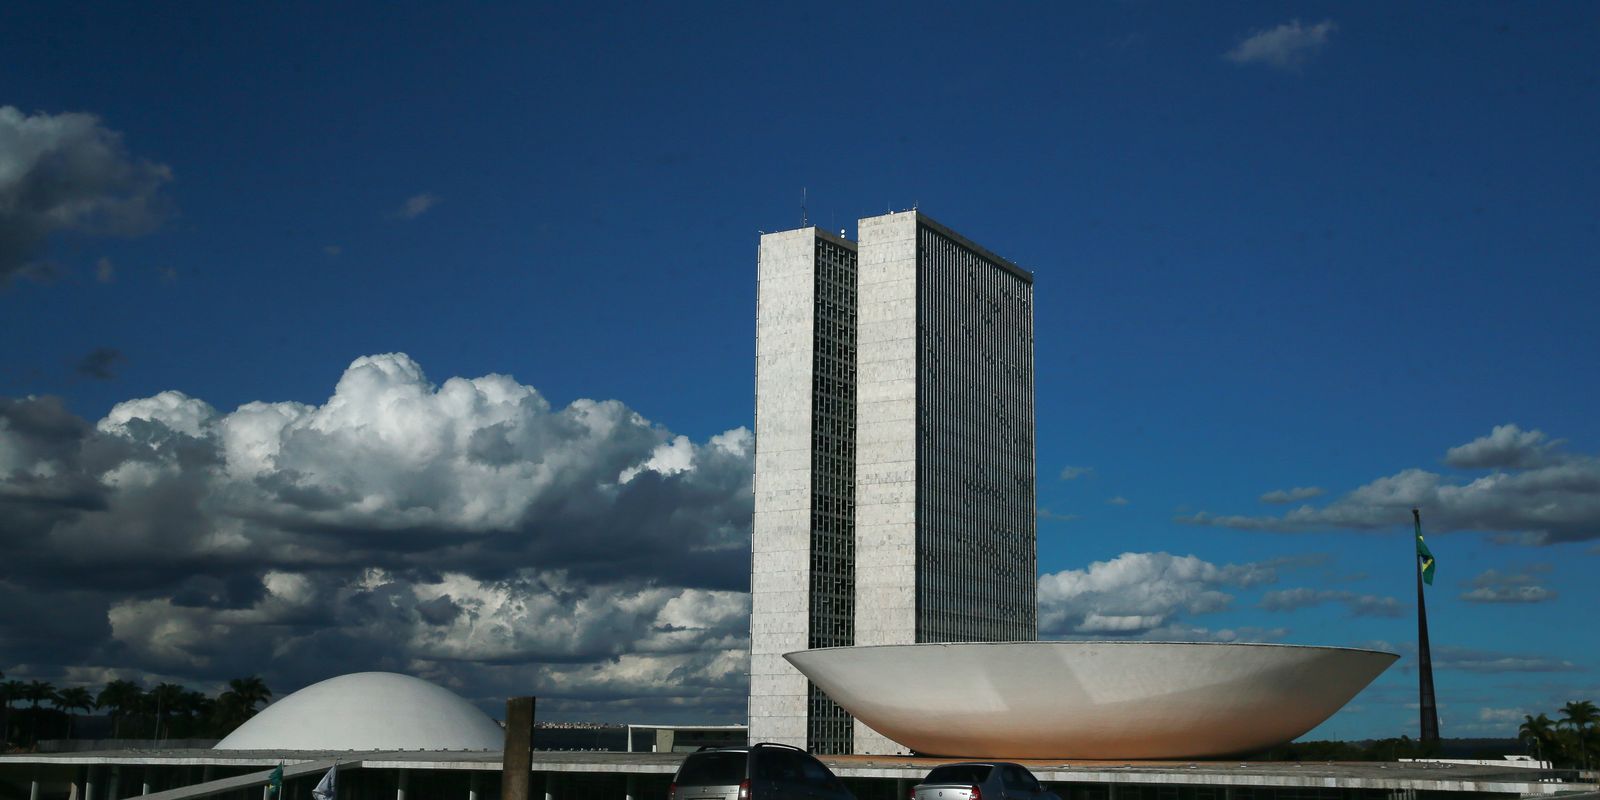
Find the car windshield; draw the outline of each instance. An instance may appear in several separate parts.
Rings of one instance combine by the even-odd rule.
[[[931,771],[923,782],[927,784],[973,784],[982,783],[988,776],[993,766],[984,764],[959,764],[938,767]]]
[[[708,752],[689,755],[680,769],[677,782],[682,785],[731,785],[740,783],[745,777],[745,767],[747,754],[743,752]]]

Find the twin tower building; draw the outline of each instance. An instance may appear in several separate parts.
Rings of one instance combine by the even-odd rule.
[[[1036,637],[1036,549],[1032,275],[915,210],[860,219],[856,243],[814,227],[762,235],[758,259],[755,506],[752,546],[752,598],[749,718],[751,742],[786,742],[820,754],[904,752],[902,747],[855,721],[782,658],[785,652],[813,648],[937,642],[1030,640]]]

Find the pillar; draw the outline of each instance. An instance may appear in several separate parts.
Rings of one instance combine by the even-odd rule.
[[[535,697],[528,696],[508,698],[503,755],[502,800],[530,800],[530,788],[532,759],[531,752],[535,705]]]
[[[479,800],[481,775],[478,771],[469,772],[468,800]]]
[[[626,775],[625,782],[625,800],[637,800],[638,795],[635,775],[630,773]]]
[[[409,785],[409,780],[410,770],[401,768],[398,773],[396,800],[407,800],[407,796]]]

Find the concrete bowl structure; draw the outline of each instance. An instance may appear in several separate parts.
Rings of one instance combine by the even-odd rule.
[[[369,750],[497,750],[503,747],[504,735],[498,723],[451,691],[425,680],[397,673],[367,672],[342,675],[305,687],[266,707],[215,746],[218,750]]]
[[[1360,649],[1263,644],[1119,642],[1024,642],[925,644],[827,648],[788,653],[784,657],[859,721],[919,754],[966,758],[1047,759],[1171,759],[1234,755],[1263,750],[1304,734],[1336,712],[1399,657],[1392,653]]]

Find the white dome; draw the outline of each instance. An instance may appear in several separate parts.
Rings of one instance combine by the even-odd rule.
[[[214,747],[229,750],[500,750],[503,745],[503,730],[492,719],[451,691],[422,679],[394,673],[368,672],[343,675],[308,686],[266,707]]]

